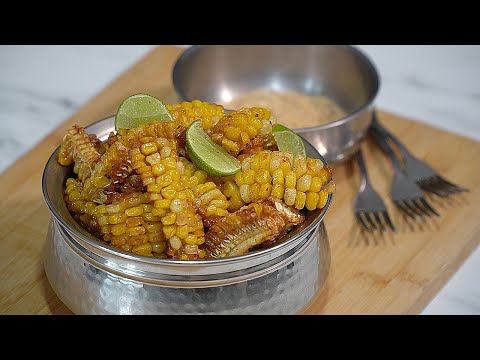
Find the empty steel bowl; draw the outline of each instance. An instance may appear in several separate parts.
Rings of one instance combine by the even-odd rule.
[[[379,76],[373,64],[367,56],[353,46],[338,45],[197,45],[189,48],[180,56],[174,66],[172,76],[175,90],[182,101],[191,101],[195,99],[221,104],[227,108],[230,100],[243,93],[260,88],[280,91],[285,90],[293,90],[312,95],[324,95],[332,98],[348,115],[335,121],[311,127],[294,130],[314,145],[327,162],[331,163],[349,158],[358,148],[360,142],[366,134],[371,122],[371,111],[379,89]]]
[[[42,187],[45,201],[52,215],[44,256],[44,266],[47,277],[55,293],[74,313],[81,314],[291,314],[299,311],[313,299],[324,283],[330,264],[330,255],[326,230],[322,221],[330,206],[332,199],[331,194],[325,207],[307,213],[306,221],[289,233],[276,246],[242,255],[210,260],[187,261],[146,257],[114,249],[91,235],[76,222],[70,214],[63,199],[66,178],[72,175],[72,168],[61,166],[57,161],[58,147],[48,161],[43,172]],[[110,117],[95,123],[86,128],[86,132],[96,134],[100,140],[105,140],[114,128],[114,118]],[[322,158],[313,146],[306,142],[306,150],[309,157]]]

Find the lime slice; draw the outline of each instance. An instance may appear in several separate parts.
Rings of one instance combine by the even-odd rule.
[[[304,143],[301,137],[290,129],[280,124],[275,124],[272,129],[273,135],[278,147],[279,151],[292,153],[294,156],[299,154],[306,157],[306,152],[305,148]]]
[[[123,101],[118,108],[115,118],[115,131],[121,128],[126,129],[130,129],[135,128],[143,124],[155,121],[172,121],[173,119],[165,104],[160,100],[148,94],[139,93],[130,96],[123,100]]]
[[[213,142],[204,130],[202,124],[201,120],[196,120],[188,126],[186,133],[186,146],[188,154],[193,163],[200,169],[204,170],[209,176],[227,176],[232,175],[240,171],[241,167],[240,161],[230,155],[219,145]]]

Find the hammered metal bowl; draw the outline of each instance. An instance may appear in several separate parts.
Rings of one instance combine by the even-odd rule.
[[[71,216],[63,200],[63,191],[66,178],[71,175],[71,168],[61,166],[57,161],[58,147],[46,164],[42,180],[42,185],[45,201],[52,215],[48,233],[44,261],[45,270],[51,286],[58,296],[75,314],[260,314],[264,313],[288,314],[297,312],[314,298],[325,280],[330,260],[327,234],[322,221],[332,202],[331,194],[324,209],[308,213],[304,223],[286,236],[276,245],[270,248],[241,255],[219,259],[187,261],[151,258],[121,251],[108,246],[83,229]],[[86,127],[87,133],[95,133],[102,142],[114,128],[114,117],[109,117]],[[307,156],[321,158],[313,146],[306,141]]]

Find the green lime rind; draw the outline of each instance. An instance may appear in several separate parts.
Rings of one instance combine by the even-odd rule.
[[[206,132],[204,131],[201,120],[196,120],[188,126],[186,134],[186,147],[188,155],[194,164],[200,169],[205,171],[208,175],[216,177],[233,175],[241,170],[241,164],[238,159],[235,158],[230,155],[219,145],[213,142]]]
[[[272,131],[273,133],[285,131],[287,131],[294,132],[291,129],[281,124],[277,123],[273,126]]]
[[[280,124],[275,124],[272,130],[273,136],[277,144],[279,151],[292,153],[294,156],[299,155],[306,157],[306,151],[305,146],[303,140],[300,136],[290,129]]]
[[[159,99],[150,95],[142,93],[138,93],[130,96],[124,99],[118,108],[115,117],[115,130],[124,129],[131,129],[150,122],[167,121],[174,121],[172,116],[166,107],[165,103]]]

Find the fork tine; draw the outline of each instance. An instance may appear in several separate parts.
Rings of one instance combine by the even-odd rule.
[[[373,214],[378,225],[379,225],[380,229],[382,232],[386,230],[384,225],[383,224],[381,220],[378,212],[376,211],[374,212],[373,213]]]
[[[468,189],[455,184],[445,179],[439,175],[437,175],[436,178],[439,183],[440,184],[454,192],[469,192],[469,190]]]
[[[418,181],[417,183],[421,188],[422,190],[433,193],[441,197],[446,197],[450,194],[449,192],[445,192],[443,188],[436,183],[433,178],[427,178],[429,179]]]
[[[438,217],[440,216],[438,212],[430,205],[424,197],[420,197],[419,199],[420,201],[423,205],[426,208],[432,213],[436,215]]]
[[[412,202],[416,207],[418,209],[422,212],[429,217],[433,216],[432,215],[429,209],[424,207],[422,203],[420,202],[420,198],[415,198],[411,200]]]
[[[356,211],[355,214],[355,215],[357,219],[365,229],[366,230],[370,232],[371,232],[371,230],[367,225],[362,218],[361,213]]]
[[[450,186],[448,183],[443,181],[439,176],[436,176],[432,178],[431,182],[433,186],[434,187],[439,191],[445,194],[445,197],[453,193],[457,192],[456,188],[454,186]]]
[[[443,179],[439,176],[435,176],[434,178],[433,176],[433,181],[436,187],[448,194],[452,193],[457,192],[457,187]]]
[[[425,214],[419,209],[408,201],[406,200],[404,200],[404,203],[407,208],[413,212],[418,215],[422,218],[423,218]]]
[[[389,216],[387,211],[385,210],[383,211],[382,212],[383,216],[385,220],[392,230],[394,232],[396,232],[396,230]]]
[[[374,219],[370,217],[370,215],[371,213],[364,212],[365,217],[367,221],[371,226],[373,229],[378,230],[378,227],[377,226],[373,220]]]
[[[405,214],[414,220],[416,220],[415,214],[410,213],[410,211],[399,201],[394,201],[395,205]]]
[[[437,174],[436,176],[423,180],[418,183],[425,191],[431,192],[437,195],[442,197],[446,197],[453,193],[464,192],[468,192],[469,190],[465,188],[461,187],[446,180]]]

